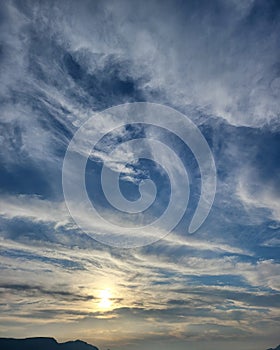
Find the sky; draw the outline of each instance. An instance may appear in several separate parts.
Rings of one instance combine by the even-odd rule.
[[[15,1],[7,0],[0,3],[0,277],[0,337],[53,336],[59,341],[81,339],[103,349],[120,350],[184,350],[216,349],[263,350],[279,345],[280,297],[279,253],[280,249],[280,66],[279,61],[280,3],[272,0],[152,1],[107,0]],[[205,217],[193,233],[189,228],[203,196]],[[164,226],[150,224],[163,215],[167,207],[171,208]],[[87,204],[78,185],[79,181],[87,193]],[[192,136],[201,137],[198,149]],[[89,202],[96,212],[87,211]]]

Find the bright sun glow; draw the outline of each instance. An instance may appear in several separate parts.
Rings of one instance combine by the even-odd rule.
[[[106,290],[101,290],[99,296],[100,299],[99,306],[102,309],[108,309],[110,308],[112,304],[111,297],[111,293],[109,289],[104,289]]]

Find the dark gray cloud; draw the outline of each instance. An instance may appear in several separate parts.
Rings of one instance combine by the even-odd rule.
[[[0,284],[0,290],[2,294],[9,292],[16,294],[20,293],[21,297],[48,297],[48,296],[56,299],[72,301],[85,301],[94,299],[94,296],[90,295],[79,295],[62,289],[54,290],[56,289],[51,290],[47,290],[40,286],[34,286],[26,284]],[[69,286],[64,286],[67,288]]]

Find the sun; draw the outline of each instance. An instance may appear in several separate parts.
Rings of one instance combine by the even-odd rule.
[[[100,309],[106,310],[104,309],[110,309],[110,308],[112,305],[111,297],[111,293],[110,289],[105,289],[100,291],[99,296],[100,301],[99,304]]]

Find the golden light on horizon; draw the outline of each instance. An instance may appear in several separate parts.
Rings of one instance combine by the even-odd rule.
[[[105,289],[100,291],[99,296],[100,301],[99,304],[99,308],[103,310],[106,310],[111,308],[112,304],[111,298],[112,296],[110,289]]]

